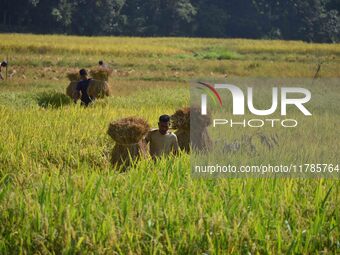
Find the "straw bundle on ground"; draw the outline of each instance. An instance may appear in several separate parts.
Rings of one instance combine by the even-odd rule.
[[[106,96],[110,96],[110,89],[109,85],[106,81],[93,79],[91,80],[90,81],[89,86],[87,92],[88,94],[92,99],[103,98]]]
[[[208,133],[207,128],[211,123],[211,117],[208,115],[201,115],[199,108],[193,107],[191,108],[187,107],[182,109],[177,110],[171,117],[172,127],[177,130],[175,133],[178,139],[179,147],[183,150],[189,152],[190,148],[190,140],[191,142],[191,146],[197,149],[201,150],[208,149],[212,143]],[[190,121],[195,124],[195,128],[192,129],[192,133],[190,133]]]
[[[128,166],[135,160],[139,160],[140,156],[145,156],[147,151],[145,143],[142,142],[143,137],[145,136],[150,129],[149,124],[144,120],[140,118],[132,117],[127,117],[110,123],[109,128],[107,132],[110,136],[116,143],[114,148],[113,148],[111,161],[114,166],[116,165],[121,166],[121,165]]]
[[[90,70],[90,73],[91,77],[97,80],[108,81],[110,75],[112,74],[112,70],[108,68],[98,68]]]

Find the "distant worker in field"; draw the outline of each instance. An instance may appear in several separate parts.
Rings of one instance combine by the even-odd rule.
[[[97,63],[99,64],[99,68],[103,68],[104,69],[108,68],[108,65],[106,63],[105,64],[103,60],[101,60]]]
[[[80,98],[81,100],[81,105],[85,106],[86,107],[93,101],[88,94],[87,90],[89,86],[91,79],[88,78],[88,74],[86,70],[85,69],[81,69],[79,72],[80,76],[80,80],[77,85],[76,88],[76,94],[74,98],[76,99],[76,100]]]
[[[149,132],[145,138],[145,142],[150,144],[150,153],[152,158],[154,159],[161,156],[165,156],[171,154],[171,153],[176,154],[178,153],[178,147],[179,149],[177,137],[174,133],[170,132],[169,133],[170,121],[170,116],[166,115],[159,116],[158,129],[154,129]]]
[[[3,61],[2,63],[1,61],[0,68],[0,80],[4,80],[3,76],[2,75],[2,68],[5,67],[5,69],[8,65],[9,64],[5,61]]]

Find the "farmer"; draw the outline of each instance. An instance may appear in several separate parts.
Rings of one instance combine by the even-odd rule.
[[[4,62],[1,62],[0,67],[0,80],[4,80],[4,79],[1,72],[3,67],[7,67],[7,65],[8,65],[6,61],[2,61]]]
[[[150,153],[153,159],[154,159],[163,155],[176,154],[178,153],[178,145],[177,136],[173,133],[169,131],[170,123],[170,116],[166,115],[159,116],[158,129],[154,129],[149,132],[146,137],[145,140],[146,143],[150,143]]]
[[[101,60],[97,63],[99,64],[99,68],[104,68],[102,69],[108,68],[107,64],[102,61],[104,60]]]
[[[86,107],[93,101],[89,96],[87,92],[91,79],[88,79],[88,75],[86,70],[85,69],[81,69],[79,72],[81,80],[78,83],[76,88],[75,102],[80,96],[81,101],[81,105],[85,106]]]

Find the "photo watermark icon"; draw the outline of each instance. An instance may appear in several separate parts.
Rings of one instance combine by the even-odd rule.
[[[340,110],[332,107],[324,91],[337,86],[339,79],[319,79],[315,81],[311,79],[292,79],[238,78],[232,81],[196,81],[191,83],[190,94],[190,142],[192,150],[191,157],[192,174],[196,177],[312,177],[340,178],[338,154],[327,148],[327,143],[332,141],[331,134],[324,131],[330,127],[340,124],[338,116]]]

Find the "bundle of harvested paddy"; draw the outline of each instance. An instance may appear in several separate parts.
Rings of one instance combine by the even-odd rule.
[[[107,132],[112,139],[116,142],[112,152],[111,163],[115,166],[121,166],[125,167],[130,166],[132,162],[137,160],[141,157],[146,155],[147,152],[146,145],[142,140],[147,133],[150,129],[149,125],[144,119],[133,117],[127,117],[110,123],[109,128]]]
[[[191,145],[192,149],[200,151],[205,151],[210,149],[212,145],[212,141],[208,132],[207,127],[206,127],[199,129],[201,128],[193,129],[191,130],[190,137]]]
[[[71,81],[67,88],[66,89],[66,95],[68,96],[75,101],[77,101],[79,98],[79,94],[77,90],[76,89],[78,82],[79,81]]]
[[[92,80],[94,79],[90,80],[89,85],[87,91],[88,94],[93,100],[99,98],[103,98],[106,96],[110,96],[110,88],[108,83],[104,81],[98,80]],[[78,82],[79,81],[71,81],[69,85],[66,89],[66,95],[67,95],[75,101],[79,100],[79,93],[76,89]]]
[[[71,82],[74,81],[78,81],[80,80],[80,76],[78,71],[71,71],[73,72],[68,72],[66,76],[67,76],[67,77]]]
[[[204,150],[209,149],[212,143],[208,133],[207,128],[211,123],[211,117],[208,115],[201,115],[199,108],[195,107],[188,107],[177,110],[171,117],[173,129],[177,129],[175,133],[178,139],[179,147],[183,150],[190,152],[190,145],[194,148],[200,150]],[[190,133],[190,121],[195,124],[195,128],[192,128]]]
[[[148,123],[144,119],[135,117],[127,117],[110,123],[109,128],[107,132],[112,139],[117,143],[122,144],[131,144],[138,143],[147,133],[150,129],[150,127]]]
[[[171,116],[172,126],[175,129],[181,129],[190,130],[190,121],[200,126],[206,127],[210,125],[211,123],[211,117],[208,115],[203,115],[200,113],[200,109],[196,107],[186,107],[178,110]]]
[[[187,152],[191,151],[190,150],[190,129],[178,129],[177,131],[176,129],[175,135],[177,136],[179,148],[180,147],[182,151],[183,150]]]
[[[134,162],[137,162],[140,158],[145,157],[146,157],[147,153],[147,146],[142,140],[137,143],[133,144],[126,144],[124,145],[116,143],[114,147],[111,154],[111,164],[115,167],[121,167],[123,171],[124,170],[128,167]]]
[[[91,79],[87,91],[88,94],[92,99],[103,98],[106,96],[110,96],[110,89],[109,84],[105,81],[101,80]]]
[[[173,128],[175,129],[190,130],[190,108],[188,107],[177,110],[171,117],[172,127]]]
[[[92,77],[97,80],[108,81],[109,77],[112,73],[112,70],[108,68],[98,68],[90,70],[90,73],[91,77]]]

